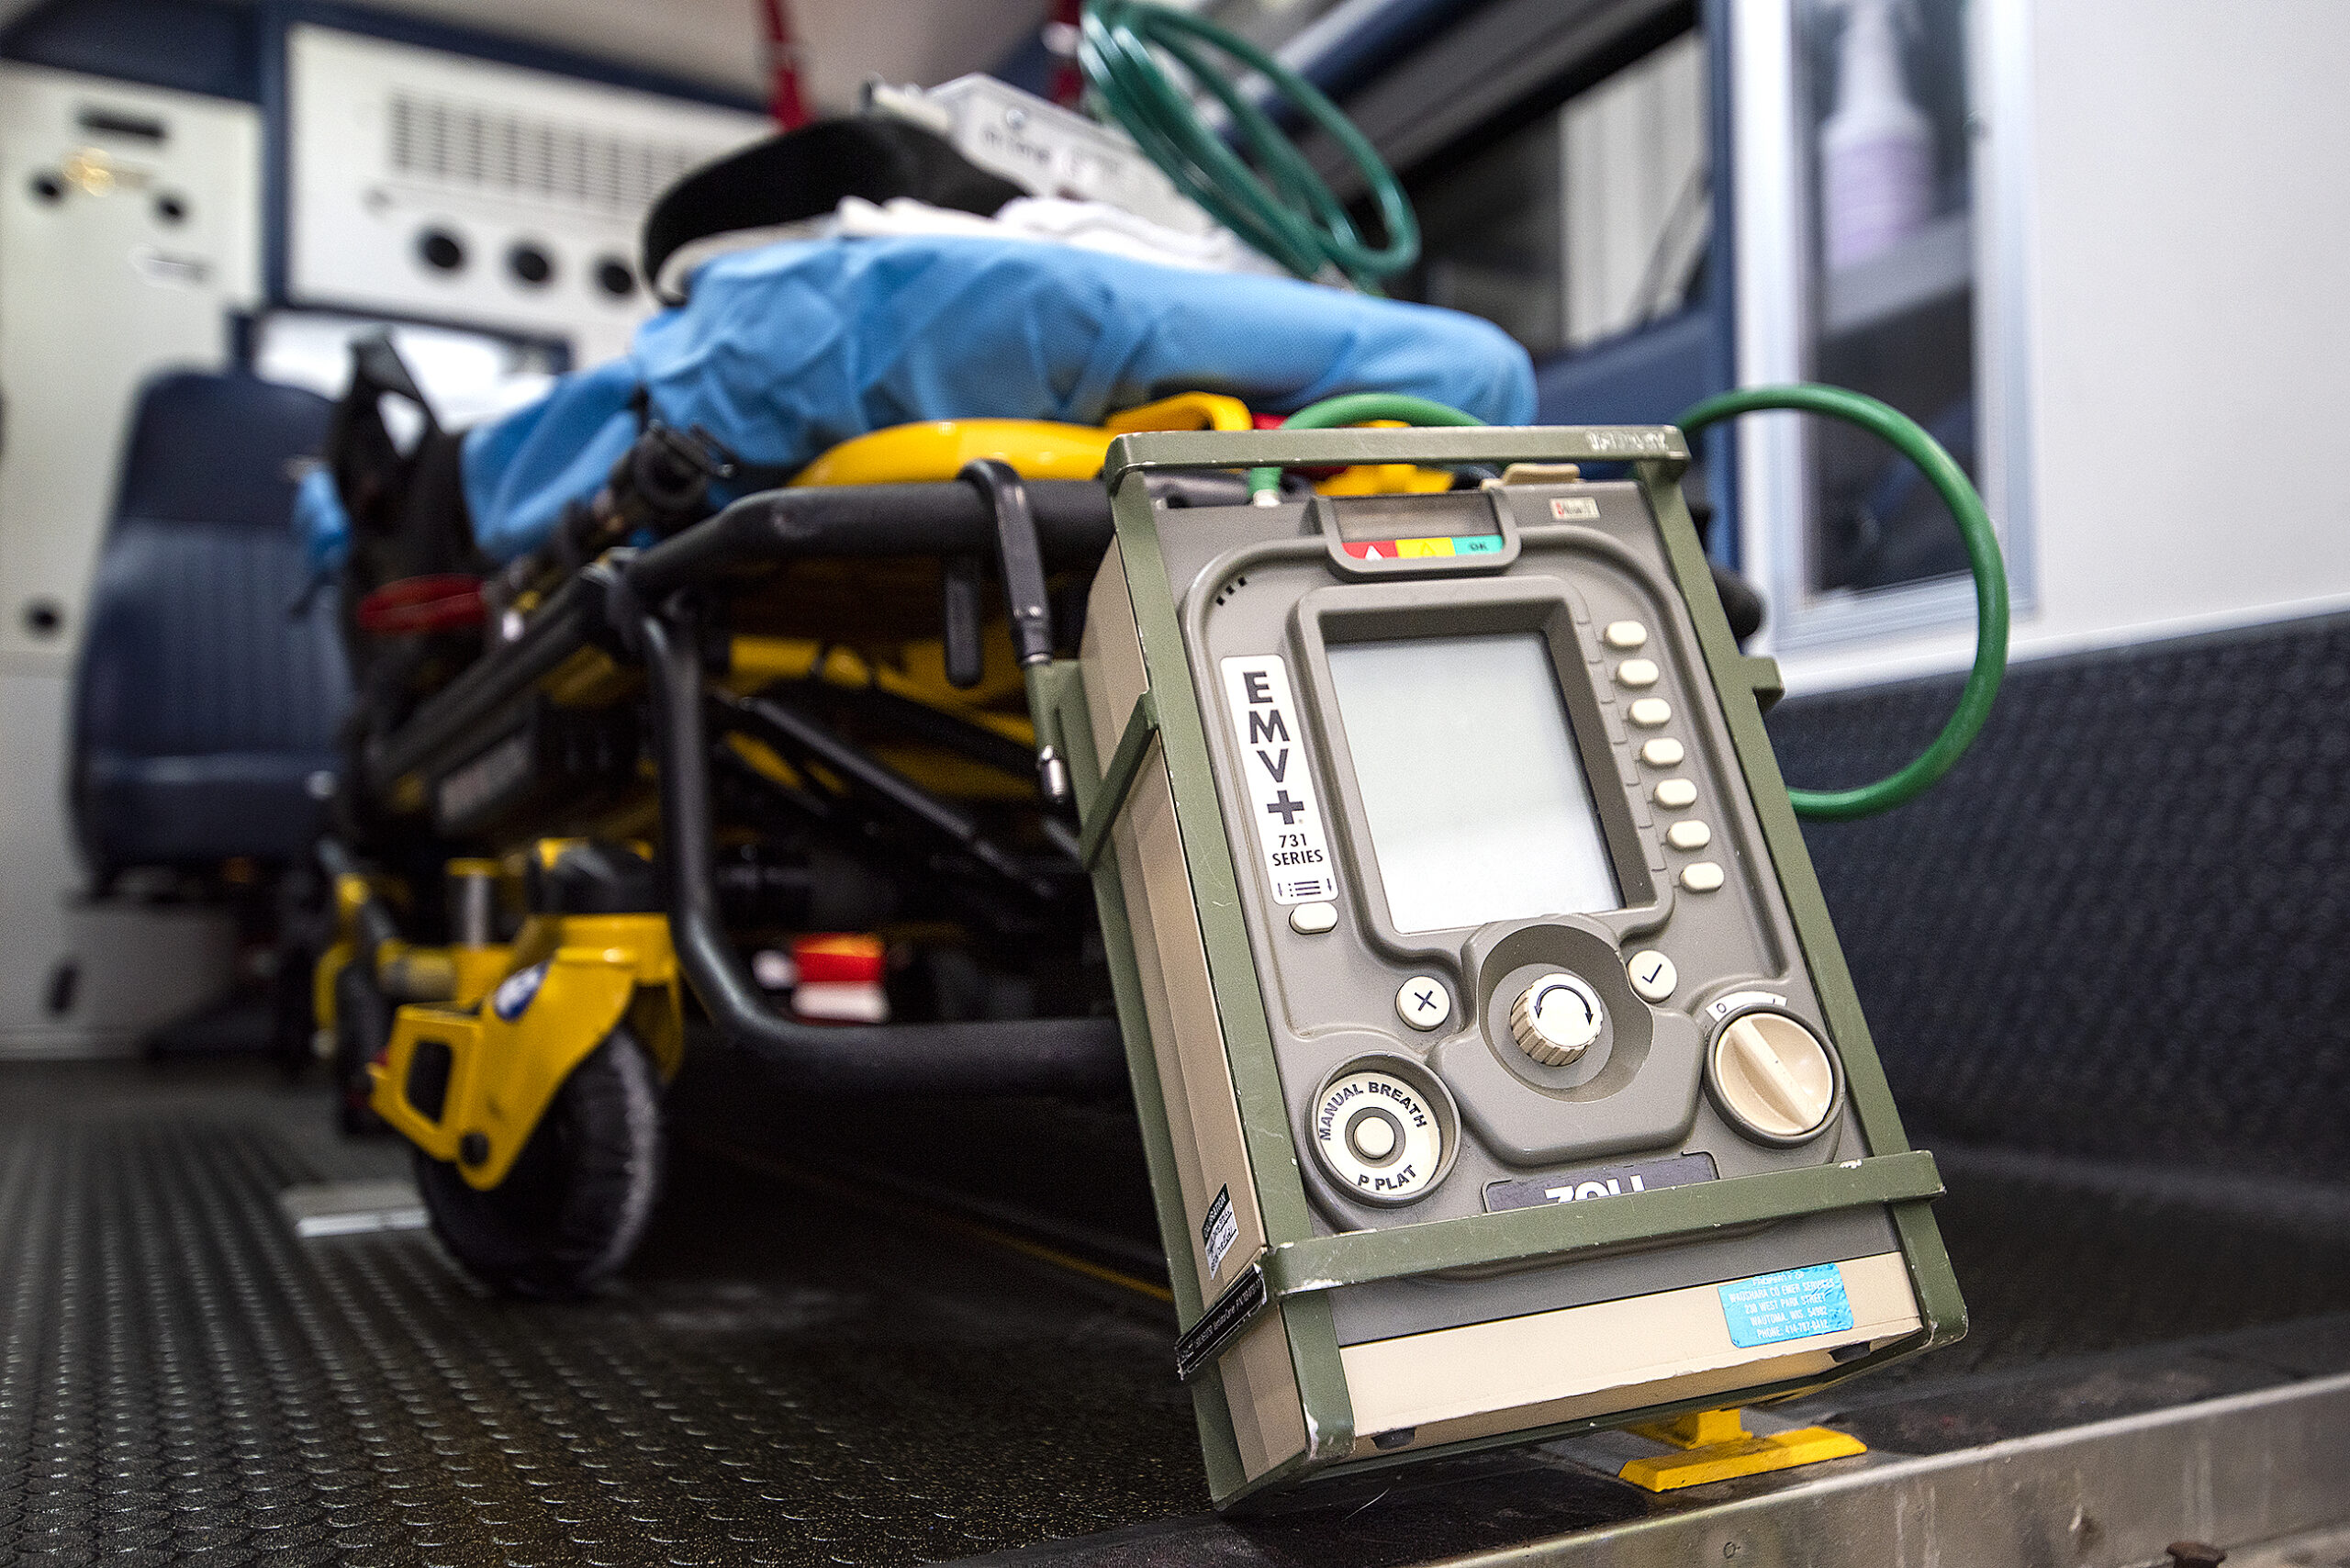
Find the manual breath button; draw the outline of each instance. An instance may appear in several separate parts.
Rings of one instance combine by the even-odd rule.
[[[1376,1204],[1404,1204],[1420,1196],[1443,1175],[1447,1163],[1446,1135],[1440,1116],[1424,1092],[1396,1072],[1360,1064],[1343,1070],[1326,1084],[1317,1100],[1311,1127],[1314,1144],[1326,1171],[1354,1198]]]

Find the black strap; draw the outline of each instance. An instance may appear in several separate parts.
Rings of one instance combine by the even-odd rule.
[[[945,139],[908,121],[881,115],[820,121],[772,138],[695,172],[668,189],[647,214],[643,235],[642,274],[657,294],[662,265],[685,246],[713,235],[797,222],[830,212],[847,196],[878,203],[902,196],[987,217],[1027,191],[975,165]],[[666,304],[681,304],[684,296],[661,294]]]
[[[415,404],[424,418],[426,431],[436,432],[442,429],[431,403],[419,386],[387,331],[378,331],[352,342],[352,377],[349,394],[372,402],[385,392],[403,398]]]
[[[420,445],[403,454],[390,437],[381,411],[381,399],[388,394],[413,402],[423,419],[426,441],[442,433],[434,411],[385,330],[352,342],[351,382],[330,415],[324,454],[347,512],[362,532],[389,533],[396,529]]]

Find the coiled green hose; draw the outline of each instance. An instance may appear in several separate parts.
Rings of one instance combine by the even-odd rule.
[[[1976,598],[1977,634],[1974,659],[1955,709],[1932,743],[1906,767],[1873,783],[1840,790],[1789,790],[1796,813],[1812,819],[1840,821],[1873,815],[1909,801],[1942,778],[1965,752],[1986,723],[2004,678],[2009,636],[2009,586],[1998,538],[1984,504],[1962,468],[1934,438],[1911,420],[1878,399],[1848,389],[1802,384],[1736,389],[1702,400],[1675,421],[1691,434],[1722,420],[1765,410],[1795,410],[1839,419],[1877,435],[1915,464],[1953,512],[1968,556]]]
[[[1417,260],[1419,240],[1416,217],[1399,183],[1361,133],[1322,93],[1256,44],[1198,17],[1141,0],[1087,0],[1080,39],[1080,63],[1098,101],[1185,196],[1269,257],[1304,279],[1321,278],[1334,269],[1367,293]],[[1338,144],[1364,176],[1387,239],[1376,248],[1362,240],[1342,204],[1286,134],[1206,58],[1211,49],[1259,73]],[[1224,107],[1256,168],[1203,120],[1189,93],[1172,78],[1154,50],[1163,51]]]
[[[1796,813],[1818,820],[1847,820],[1872,815],[1908,802],[1944,777],[1979,734],[1995,701],[2005,673],[2009,631],[2009,590],[2001,551],[1985,506],[1963,470],[1933,436],[1895,409],[1864,394],[1822,386],[1802,384],[1736,389],[1702,400],[1674,421],[1691,434],[1722,420],[1765,410],[1794,410],[1839,419],[1876,434],[1915,463],[1949,508],[1962,534],[1973,576],[1978,612],[1975,656],[1954,711],[1934,741],[1908,765],[1874,783],[1841,790],[1788,790]],[[1283,429],[1325,429],[1389,419],[1419,425],[1474,426],[1483,422],[1457,409],[1424,398],[1398,394],[1361,393],[1324,399],[1287,417]],[[1256,498],[1279,493],[1279,469],[1261,467],[1249,470],[1249,487]]]

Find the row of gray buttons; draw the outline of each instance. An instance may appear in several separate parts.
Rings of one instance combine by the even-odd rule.
[[[1668,777],[1656,782],[1650,797],[1663,811],[1684,811],[1696,804],[1698,793],[1695,784],[1684,777]],[[1682,741],[1661,734],[1644,741],[1639,750],[1641,762],[1659,770],[1679,767],[1687,756]],[[1636,728],[1656,730],[1670,723],[1673,716],[1670,703],[1660,697],[1642,697],[1628,703],[1627,718]],[[1701,820],[1686,819],[1671,823],[1664,834],[1673,849],[1691,853],[1706,848],[1711,842],[1711,827]],[[1654,661],[1639,657],[1623,659],[1615,669],[1617,683],[1634,691],[1654,686],[1661,676]],[[1714,861],[1694,861],[1684,867],[1678,879],[1686,890],[1708,893],[1722,887],[1725,878],[1721,867]],[[1601,639],[1611,648],[1626,652],[1645,646],[1650,633],[1639,622],[1618,621],[1605,626]]]

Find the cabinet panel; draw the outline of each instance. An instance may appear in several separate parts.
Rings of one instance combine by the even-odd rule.
[[[0,656],[10,669],[66,669],[113,493],[132,398],[142,381],[165,367],[218,368],[229,357],[229,312],[252,308],[257,294],[259,114],[252,106],[31,68],[0,64],[0,399],[5,399],[5,444],[0,444]]]

